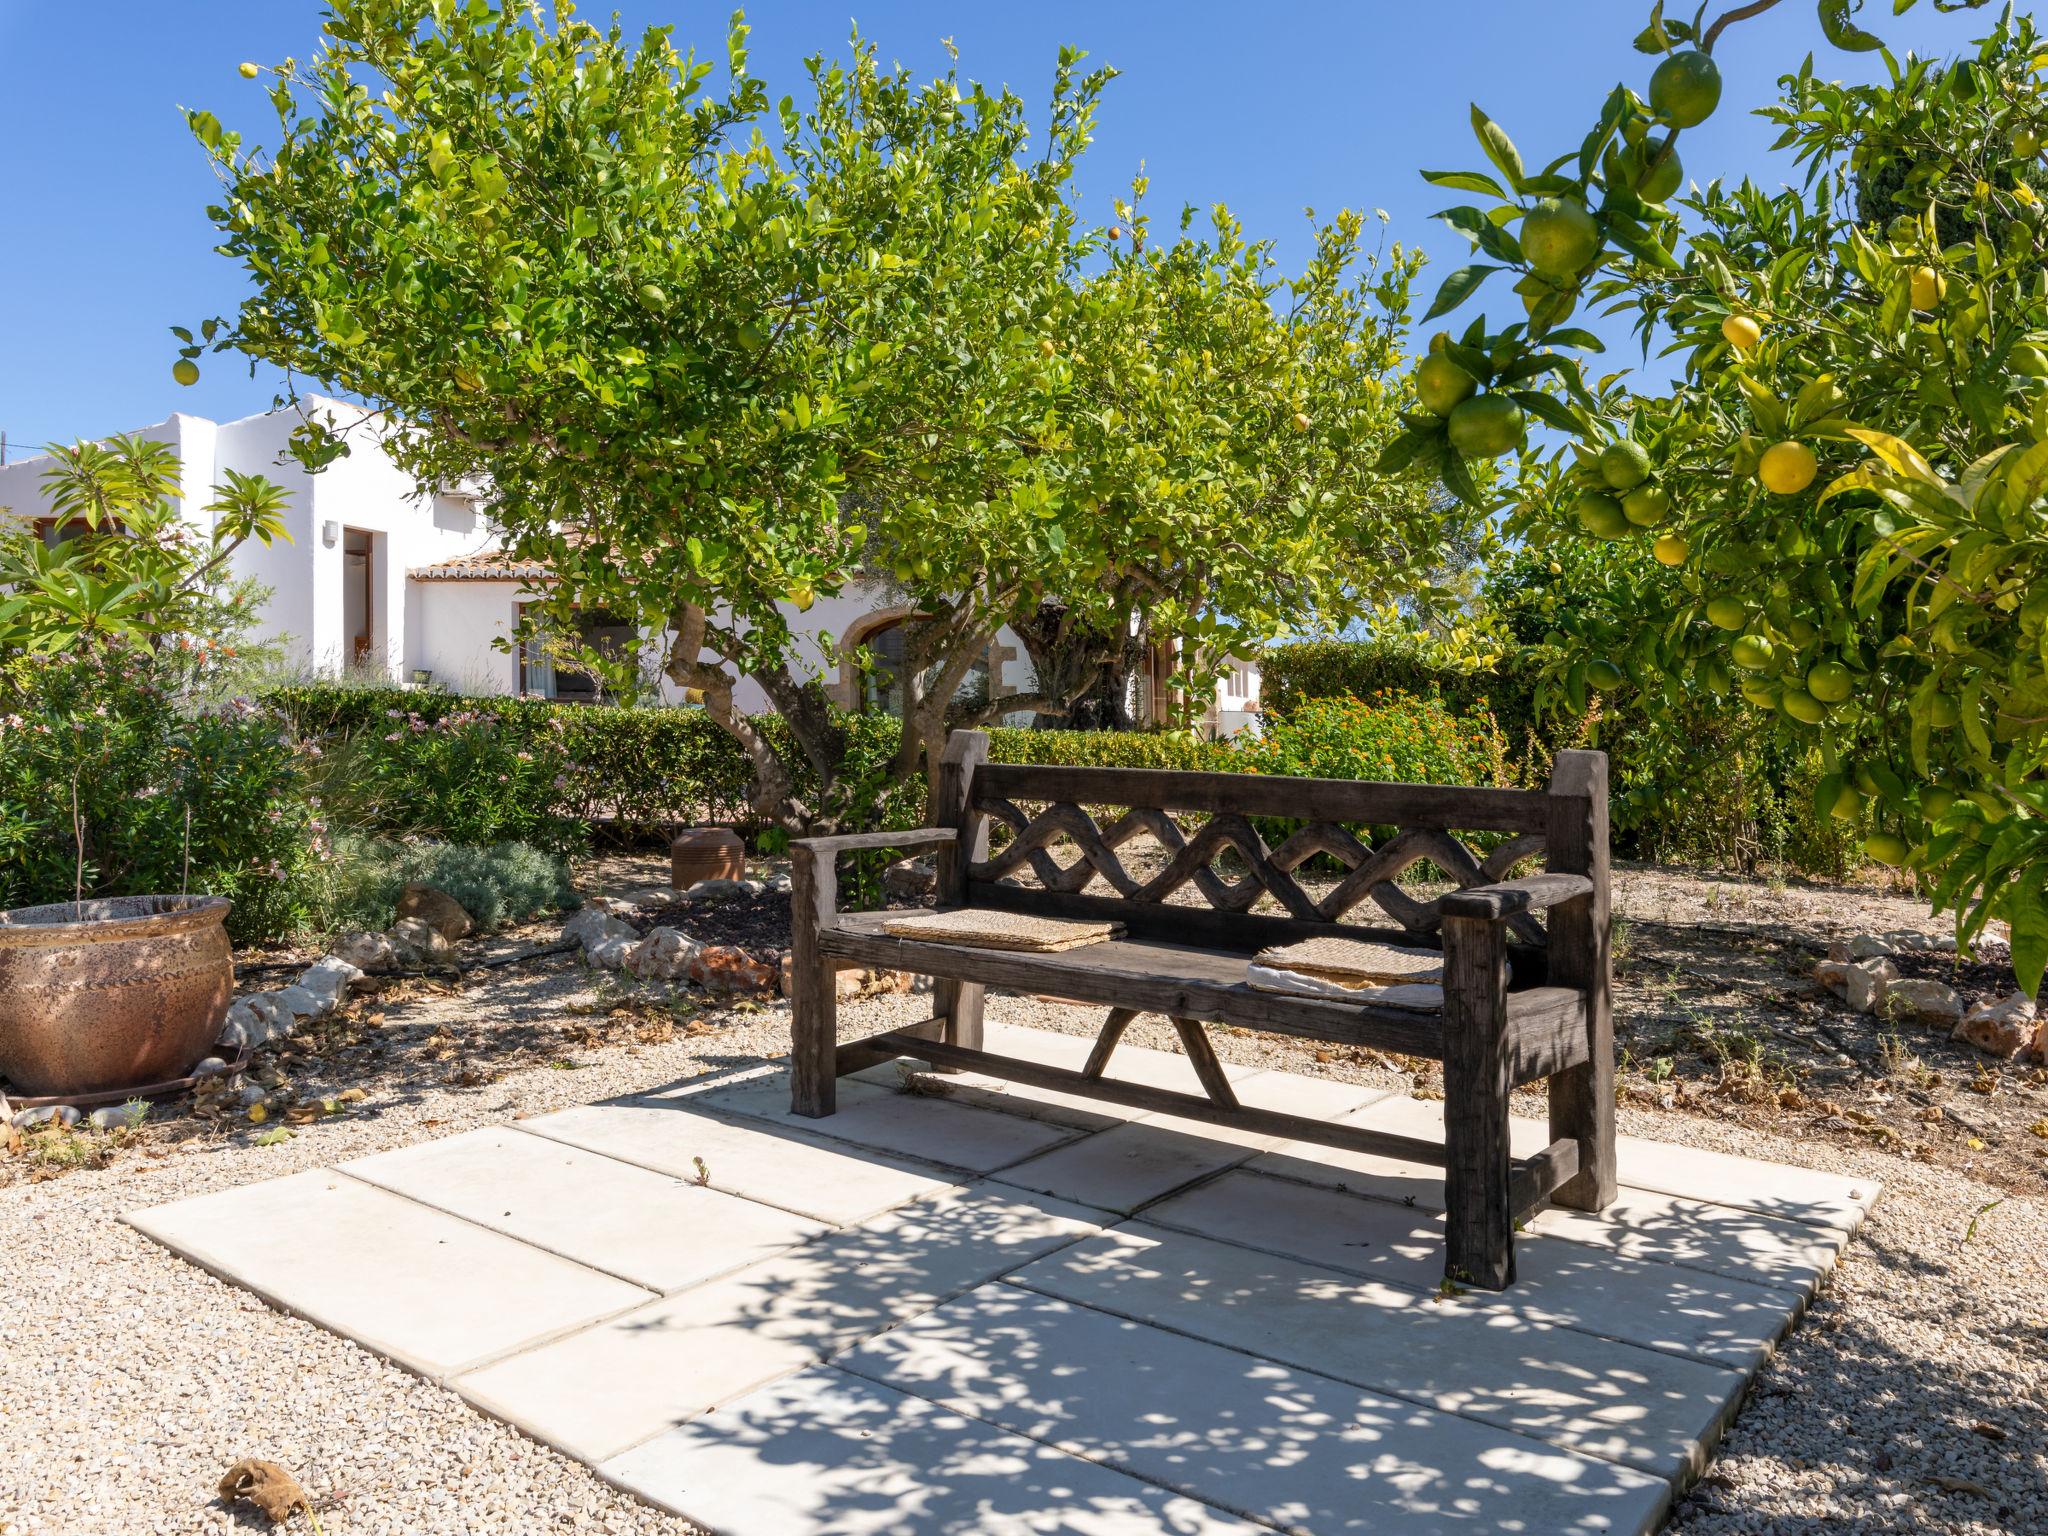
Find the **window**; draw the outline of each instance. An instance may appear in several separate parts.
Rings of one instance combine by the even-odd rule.
[[[892,617],[860,634],[853,644],[867,648],[870,664],[859,676],[861,710],[901,717],[904,706],[902,674],[910,617]],[[986,656],[977,658],[963,677],[952,700],[957,705],[979,706],[989,701],[992,681]]]
[[[563,702],[605,703],[608,690],[604,678],[571,665],[572,655],[579,650],[594,651],[616,662],[637,655],[638,631],[631,622],[599,609],[577,614],[575,641],[565,645],[536,628],[519,643],[520,692]],[[521,622],[526,624],[529,605],[521,605]]]

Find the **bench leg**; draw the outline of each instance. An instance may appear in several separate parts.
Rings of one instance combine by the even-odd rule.
[[[1511,1074],[1506,1047],[1507,960],[1502,925],[1490,919],[1446,917],[1443,932],[1446,957],[1444,1091],[1448,1223],[1446,1277],[1454,1283],[1500,1291],[1514,1279],[1510,1195],[1509,1099]]]
[[[837,1048],[836,969],[819,951],[819,932],[830,920],[836,904],[836,881],[830,858],[819,859],[815,850],[799,844],[792,848],[792,937],[791,964],[792,1046],[792,1114],[819,1119],[834,1113],[836,1106]]]
[[[983,984],[936,978],[934,985],[934,1015],[945,1020],[942,1038],[946,1043],[977,1050],[984,1049],[984,1018],[985,988]],[[935,1068],[936,1071],[957,1074],[960,1068]]]

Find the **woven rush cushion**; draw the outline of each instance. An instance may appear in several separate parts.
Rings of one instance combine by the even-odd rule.
[[[909,914],[884,921],[883,928],[890,936],[969,947],[1050,953],[1083,947],[1122,936],[1124,924],[1105,921],[1069,919],[997,910],[965,908],[952,911]]]
[[[1441,983],[1443,976],[1443,955],[1437,950],[1408,948],[1380,942],[1331,936],[1319,936],[1284,946],[1269,947],[1256,955],[1256,963],[1269,968],[1324,978],[1345,985],[1426,984]]]

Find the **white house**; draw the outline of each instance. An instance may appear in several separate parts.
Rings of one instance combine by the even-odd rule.
[[[210,491],[229,469],[267,476],[289,492],[288,542],[243,546],[234,559],[234,574],[269,588],[261,638],[282,642],[293,665],[317,676],[350,671],[402,683],[420,678],[455,692],[590,699],[590,679],[560,671],[509,641],[525,604],[549,572],[504,554],[475,487],[425,491],[394,464],[367,432],[351,432],[351,454],[310,475],[284,449],[301,411],[327,413],[341,426],[362,421],[362,407],[310,396],[299,405],[223,424],[181,413],[126,435],[174,446],[184,467],[180,513],[196,527],[207,528]],[[898,593],[879,585],[857,585],[789,619],[840,703],[850,708],[889,708],[888,689],[863,682],[851,664],[828,657],[862,643],[887,664],[894,629],[909,615]],[[47,538],[61,537],[41,481],[51,462],[42,456],[0,466],[0,511],[38,522]],[[1259,691],[1256,661],[1235,661],[1220,685],[1203,725],[1227,733],[1252,719]],[[986,658],[991,693],[1028,690],[1033,674],[1016,635],[1005,629]],[[750,712],[769,707],[758,686],[743,680],[737,699]],[[1163,718],[1164,705],[1147,679],[1144,713]],[[663,683],[663,697],[680,703],[680,693]]]

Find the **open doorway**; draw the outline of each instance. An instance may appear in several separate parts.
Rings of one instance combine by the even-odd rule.
[[[343,604],[342,653],[345,664],[352,669],[374,668],[378,665],[376,581],[380,535],[366,530],[343,529]]]

